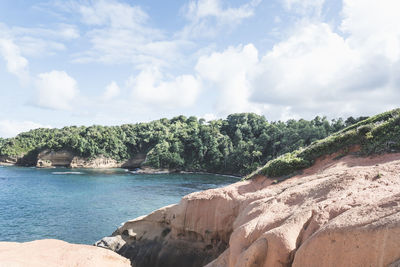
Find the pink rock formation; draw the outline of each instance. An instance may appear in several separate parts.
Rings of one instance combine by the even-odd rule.
[[[131,266],[129,260],[109,250],[102,249],[94,246],[70,244],[66,242],[58,240],[40,240],[36,241],[23,243],[0,242],[0,267],[55,267],[53,266],[61,267],[97,267],[101,266],[108,267],[127,267]]]
[[[289,266],[390,266],[395,266],[400,259],[400,154],[388,154],[369,158],[345,157],[339,160],[332,160],[335,155],[319,161],[299,175],[277,184],[262,176],[225,187],[191,194],[184,197],[179,204],[166,207],[145,216],[125,223],[112,236],[100,240],[97,245],[112,249],[131,259],[133,266],[204,266],[212,267]]]

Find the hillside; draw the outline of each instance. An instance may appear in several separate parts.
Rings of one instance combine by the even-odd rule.
[[[284,122],[269,122],[262,116],[250,113],[230,114],[226,119],[207,122],[203,119],[181,116],[170,119],[162,119],[146,123],[130,124],[109,127],[101,126],[79,127],[73,126],[60,129],[38,129],[23,133],[14,138],[0,139],[0,161],[22,165],[35,166],[100,167],[121,167],[135,168],[143,165],[158,169],[213,172],[242,175],[250,173],[270,160],[280,155],[308,145],[313,142],[340,130],[364,118],[355,119],[351,117],[344,121],[340,119],[329,121],[325,118],[318,117],[309,121],[301,119]]]
[[[397,266],[400,262],[400,177],[400,145],[400,121],[399,110],[394,110],[367,119],[300,150],[271,161],[248,177],[252,178],[221,188],[193,193],[184,197],[178,204],[168,206],[125,223],[110,236],[98,241],[95,245],[110,249],[130,259],[133,266],[144,267],[194,266],[222,267],[291,266]]]
[[[347,155],[350,152],[357,155],[364,156],[375,154],[379,154],[387,152],[400,152],[400,109],[395,109],[369,118],[358,122],[329,136],[329,137],[313,142],[308,147],[285,154],[271,161],[251,174],[247,176],[247,179],[259,175],[265,175],[269,177],[280,177],[293,174],[296,172],[311,166],[317,158],[336,152],[340,151],[339,157]]]

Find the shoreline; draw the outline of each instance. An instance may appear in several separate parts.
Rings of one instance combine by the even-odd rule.
[[[81,168],[74,168],[63,166],[40,167],[34,166],[24,166],[13,163],[0,162],[0,166],[11,167],[23,167],[27,168],[48,169],[63,168],[72,170],[77,169],[99,170],[104,169],[123,169],[130,173],[135,174],[191,174],[196,174],[215,175],[229,177],[234,178],[241,179],[244,177],[234,174],[216,173],[200,171],[181,171],[177,170],[159,169],[147,168],[149,167],[141,168],[137,168],[137,170],[133,170],[128,168],[117,167],[103,168],[96,168],[92,167],[88,168],[83,167]]]
[[[18,165],[11,163],[0,162],[0,166],[18,166]]]

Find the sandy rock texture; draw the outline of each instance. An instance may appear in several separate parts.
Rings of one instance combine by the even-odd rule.
[[[59,151],[55,152],[53,151],[45,150],[38,154],[37,158],[38,158],[36,166],[45,168],[55,166],[69,166],[74,157],[75,156],[71,153],[67,151]]]
[[[319,160],[312,166],[301,174],[276,184],[268,178],[260,176],[248,181],[242,181],[226,187],[191,194],[184,197],[179,204],[165,207],[150,214],[125,223],[110,236],[98,241],[97,245],[111,249],[131,259],[132,266],[206,266],[210,267],[305,266],[397,266],[400,261],[400,154],[389,154],[367,158],[348,156],[335,161],[336,154]]]
[[[89,159],[78,157],[73,157],[73,158],[68,167],[75,168],[117,168],[121,167],[122,164],[117,162],[116,160],[112,159],[102,156],[93,159]]]
[[[4,242],[0,242],[0,267],[55,267],[103,267],[126,267],[131,266],[129,260],[111,251],[92,246],[71,244],[60,240],[40,240],[36,241],[23,243]]]

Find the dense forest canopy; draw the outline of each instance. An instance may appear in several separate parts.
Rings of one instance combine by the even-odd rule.
[[[285,153],[304,147],[316,141],[366,118],[367,117],[328,120],[324,117],[318,116],[311,120],[294,120],[270,122],[263,116],[250,113],[231,114],[227,118],[207,122],[201,118],[180,116],[170,119],[161,119],[147,123],[127,124],[119,126],[72,126],[59,129],[37,129],[22,133],[13,138],[0,139],[0,157],[23,157],[27,160],[35,161],[37,154],[46,149],[55,151],[68,150],[81,157],[92,158],[102,155],[121,162],[129,159],[140,153],[147,154],[146,165],[156,168],[163,168],[192,171],[204,171],[220,173],[241,174],[247,174],[274,158]]]

